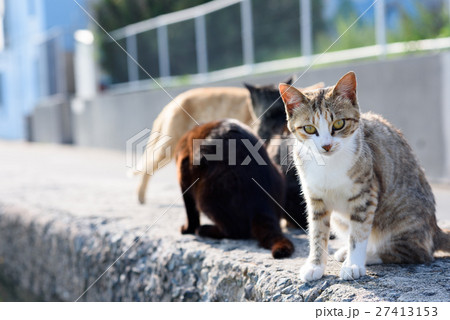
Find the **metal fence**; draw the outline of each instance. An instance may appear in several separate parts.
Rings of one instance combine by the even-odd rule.
[[[201,83],[229,78],[257,72],[265,72],[307,66],[310,62],[321,63],[366,58],[417,50],[450,48],[450,0],[276,0],[217,0],[195,7],[161,16],[124,27],[111,33],[112,37],[127,51],[129,56],[112,40],[106,47],[110,67],[106,67],[113,84],[137,84],[149,79],[147,72],[153,77],[168,81],[187,83]]]

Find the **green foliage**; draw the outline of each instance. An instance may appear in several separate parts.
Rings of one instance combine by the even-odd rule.
[[[207,42],[208,62],[208,67],[209,71],[217,70],[237,66],[243,64],[242,47],[240,10],[239,3],[209,14],[205,18]]]
[[[299,0],[252,0],[255,61],[259,62],[294,57],[301,54],[300,39]],[[312,0],[312,25],[314,52],[320,53],[326,50],[334,51],[367,46],[375,44],[374,8],[350,28],[359,15],[356,9],[354,0],[341,0],[335,16],[327,17],[323,0]],[[425,2],[418,0],[413,2],[415,6],[414,11],[401,0],[390,2],[387,9],[388,15],[394,11],[397,25],[387,29],[388,42],[407,41],[450,36],[450,19],[445,1]],[[236,66],[243,63],[242,51],[240,9],[238,4],[205,16],[209,71]],[[94,7],[96,17],[102,27],[109,32],[133,23],[207,2],[212,0],[99,0]],[[193,20],[168,25],[168,34],[171,74],[176,75],[192,74],[197,71],[194,25]],[[128,81],[126,54],[115,44],[111,42],[104,32],[98,29],[96,36],[100,61],[105,73],[110,74],[113,84]],[[138,61],[154,78],[159,76],[159,67],[156,30],[151,30],[137,35],[138,51]],[[147,79],[147,75],[139,69],[139,79]],[[118,42],[125,48],[127,42],[123,39]]]
[[[317,17],[321,17],[321,25],[316,25],[314,31],[314,53],[321,53],[326,50],[331,51],[335,51],[348,49],[371,45],[375,44],[375,33],[374,24],[372,19],[361,19],[355,23],[352,27],[350,27],[357,19],[359,15],[357,13],[355,9],[354,4],[351,0],[344,0],[340,3],[336,16],[326,21],[323,17],[323,6],[318,7],[316,12],[313,9],[313,22]]]
[[[450,37],[450,21],[448,11],[443,1],[433,6],[428,6],[418,1],[415,4],[415,10],[414,14],[408,13],[403,7],[399,7],[400,17],[399,28],[396,30],[390,30],[388,33],[388,42],[411,41],[433,38],[446,37]]]
[[[193,74],[197,72],[195,28],[195,22],[192,18],[191,20],[184,21],[174,24],[168,26],[169,55],[171,75],[175,75],[177,76],[187,74]]]
[[[177,11],[205,3],[212,0],[131,0],[100,0],[94,5],[93,10],[97,20],[102,27],[108,32],[112,31],[130,24],[134,23],[172,12]],[[109,37],[99,27],[95,31],[98,49],[98,58],[104,72],[110,76],[113,83],[125,82],[127,79],[127,72],[126,55],[117,45],[112,43]],[[123,39],[119,44],[125,48],[125,42]],[[144,61],[147,57],[142,57]],[[142,76],[141,70],[139,75]],[[153,74],[152,70],[148,70]],[[141,63],[141,57],[139,61]]]
[[[332,33],[324,31],[317,34],[315,41],[315,46],[316,52],[323,52],[328,49],[328,51],[336,51],[367,46],[375,44],[375,32],[373,24],[358,22],[351,28],[348,27],[357,19],[356,13],[351,13],[348,17],[340,16],[335,22],[336,33]]]
[[[108,32],[125,26],[134,23],[172,12],[181,10],[208,2],[212,0],[131,0],[100,0],[94,7],[97,20],[104,29]]]
[[[255,62],[259,62],[299,56],[301,52],[300,43],[300,22],[298,14],[300,9],[298,0],[280,0],[276,1],[270,0],[252,0],[253,25]]]

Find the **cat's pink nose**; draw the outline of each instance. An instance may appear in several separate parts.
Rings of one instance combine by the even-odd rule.
[[[330,144],[326,144],[328,145],[323,145],[322,148],[327,152],[329,152],[332,147],[332,145]]]

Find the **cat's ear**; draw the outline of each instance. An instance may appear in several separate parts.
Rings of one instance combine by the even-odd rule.
[[[334,90],[333,91],[333,95],[336,97],[343,97],[348,99],[352,102],[353,106],[357,104],[357,100],[356,89],[357,85],[356,76],[354,72],[350,71],[341,78],[335,86]]]
[[[306,102],[306,97],[298,90],[290,85],[282,83],[279,84],[279,89],[280,95],[285,105],[286,111],[286,112],[290,117],[292,114],[294,109],[300,107],[301,104]]]
[[[293,85],[291,84],[295,81],[293,80],[296,79],[296,75],[295,74],[293,75],[285,80],[286,81],[281,82],[289,85]]]
[[[243,85],[251,92],[255,90],[255,87],[252,85],[248,83],[244,82]]]

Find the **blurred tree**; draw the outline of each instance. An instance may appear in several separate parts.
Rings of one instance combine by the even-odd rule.
[[[375,44],[374,14],[372,8],[366,15],[362,17],[350,28],[349,28],[358,18],[361,13],[356,7],[354,0],[342,0],[337,8],[336,12],[330,18],[326,19],[322,16],[322,25],[318,27],[314,34],[314,48],[316,53],[320,53],[326,50],[335,51],[371,45]],[[324,15],[323,7],[318,7],[317,15]],[[338,38],[339,40],[335,42]]]
[[[125,26],[134,23],[172,12],[184,9],[205,3],[212,0],[131,0],[100,0],[94,4],[93,10],[98,22],[105,30],[109,32]],[[109,37],[99,27],[95,30],[98,49],[98,58],[104,72],[112,78],[108,81],[114,83],[125,82],[127,79],[127,75],[126,58],[125,54],[116,44],[112,44]],[[125,47],[125,40],[118,41],[121,46]]]
[[[106,31],[111,31],[125,26],[134,23],[161,15],[199,5],[210,1],[212,0],[140,0],[101,0],[96,3],[94,9],[97,20]]]
[[[276,1],[270,0],[252,0],[253,30],[255,50],[255,61],[260,62],[279,59],[295,57],[299,56],[301,52],[300,43],[300,22],[299,18],[300,6],[300,0],[280,0]]]
[[[343,20],[348,20],[352,18],[356,13],[355,4],[353,0],[341,0],[339,5],[338,14],[339,17],[345,19]]]
[[[240,7],[239,3],[211,13],[205,16],[207,43],[208,59],[208,70],[211,71],[242,65],[243,61],[242,49],[241,30]]]
[[[432,1],[423,3],[418,1],[414,1],[413,10],[408,10],[399,2],[394,3],[390,9],[398,11],[400,16],[399,21],[399,25],[395,28],[388,31],[388,42],[411,41],[441,37],[450,37],[450,21],[448,11],[444,2],[445,1]]]
[[[322,37],[322,35],[326,33],[327,29],[327,22],[324,16],[324,7],[323,0],[317,0],[312,2],[312,18],[313,48],[313,52],[322,51],[321,46],[317,44],[317,39]]]

